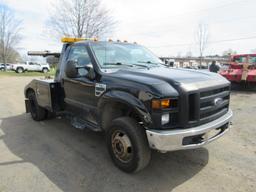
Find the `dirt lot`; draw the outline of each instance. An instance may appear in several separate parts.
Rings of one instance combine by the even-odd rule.
[[[63,191],[67,192],[88,191],[107,191],[111,192],[130,191],[150,192],[163,191],[192,192],[205,191],[209,192],[224,191],[232,192],[239,191],[256,191],[256,92],[232,92],[231,105],[234,112],[233,126],[230,132],[224,137],[204,148],[194,150],[174,152],[165,154],[154,152],[149,167],[137,174],[128,175],[118,170],[112,163],[105,148],[103,135],[94,133],[90,131],[81,131],[71,127],[67,120],[59,119],[48,120],[43,122],[34,122],[29,115],[24,113],[23,89],[25,84],[30,81],[33,77],[0,77],[0,192],[7,191],[14,192],[47,191]]]

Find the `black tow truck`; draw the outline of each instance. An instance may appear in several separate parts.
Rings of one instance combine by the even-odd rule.
[[[64,115],[70,118],[73,126],[80,129],[90,129],[94,131],[103,131],[105,135],[107,148],[114,163],[117,167],[126,172],[136,172],[148,165],[151,157],[151,149],[157,150],[161,152],[198,148],[224,135],[229,129],[232,112],[229,108],[230,92],[230,83],[226,79],[215,73],[186,69],[169,68],[163,64],[161,60],[144,47],[134,43],[106,41],[98,41],[94,39],[62,38],[63,46],[61,54],[56,53],[44,52],[42,56],[54,55],[59,57],[59,62],[54,79],[38,80],[32,80],[25,88],[25,97],[26,111],[31,113],[32,118],[37,121],[41,121],[53,114],[58,115]]]

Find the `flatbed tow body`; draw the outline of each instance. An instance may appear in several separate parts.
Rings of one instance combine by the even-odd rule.
[[[40,106],[46,109],[51,112],[56,112],[61,111],[61,98],[62,100],[61,92],[60,83],[54,81],[54,79],[47,79],[43,80],[39,79],[34,79],[25,90],[31,89],[36,91],[35,92],[37,97],[37,101]],[[26,111],[29,112],[30,112],[29,103],[28,99],[25,100],[26,107]]]

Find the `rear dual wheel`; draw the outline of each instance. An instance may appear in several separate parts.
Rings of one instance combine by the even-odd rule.
[[[147,166],[151,158],[151,151],[149,147],[145,131],[145,129],[138,124],[135,120],[129,117],[122,117],[114,120],[111,126],[106,132],[106,139],[108,150],[113,161],[116,166],[120,169],[124,171],[129,173],[138,171],[142,169]]]
[[[28,94],[29,103],[30,111],[32,118],[36,121],[41,121],[46,119],[47,117],[47,110],[39,106],[37,102],[36,96],[34,91],[30,91]]]

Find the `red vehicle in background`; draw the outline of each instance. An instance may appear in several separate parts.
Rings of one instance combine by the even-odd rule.
[[[221,70],[219,73],[233,83],[242,83],[242,82],[250,84],[255,84],[256,86],[256,54],[242,54],[240,55],[232,55],[230,58],[229,67],[230,68]]]

